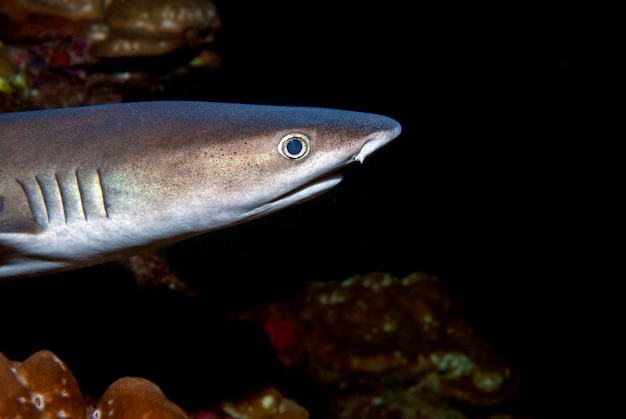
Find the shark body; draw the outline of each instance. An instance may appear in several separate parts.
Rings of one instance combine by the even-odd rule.
[[[142,251],[147,247],[160,247],[198,234],[244,222],[314,197],[335,186],[341,179],[340,170],[351,162],[359,161],[400,134],[401,127],[395,120],[381,115],[332,109],[175,101],[171,102],[143,102],[0,114],[0,279],[14,279],[88,266]]]

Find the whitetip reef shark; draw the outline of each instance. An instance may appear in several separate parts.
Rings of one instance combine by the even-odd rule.
[[[203,102],[167,101],[126,103],[0,114],[0,279],[13,279],[85,267],[176,242],[192,236],[250,220],[317,196],[340,182],[342,168],[355,161],[362,162],[364,158],[399,135],[402,128],[397,121],[381,115],[335,109]]]

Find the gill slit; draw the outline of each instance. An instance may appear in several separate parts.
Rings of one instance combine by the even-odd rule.
[[[49,209],[49,203],[47,202],[46,195],[42,183],[39,178],[40,177],[34,176],[35,180],[39,188],[42,198],[43,206],[46,212],[47,216],[48,223],[52,222],[51,221],[51,215]]]
[[[76,179],[77,190],[81,207],[84,219],[84,220],[88,221],[88,217],[87,213],[86,208],[85,198],[81,188],[81,183],[79,178],[77,169],[74,170],[75,181]]]
[[[58,176],[58,175],[55,171],[54,176],[54,177],[56,185],[60,198],[61,203],[61,207],[65,221],[66,225],[68,221],[67,206],[66,201],[67,197],[65,196],[64,195]]]
[[[102,176],[100,172],[100,169],[97,169],[96,172],[101,193],[103,206],[106,217],[109,218],[109,214],[106,201],[107,202],[102,182]]]
[[[38,219],[35,208],[36,204],[35,198],[28,191],[25,184],[16,178],[16,181],[23,191],[27,201],[33,220],[38,224],[43,225],[42,220]],[[40,186],[40,192],[42,201],[43,203],[43,194]],[[44,208],[46,211],[46,216],[49,218],[47,214],[47,209],[44,201]]]

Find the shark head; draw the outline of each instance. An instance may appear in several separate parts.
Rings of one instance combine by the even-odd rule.
[[[12,163],[0,166],[0,279],[68,269],[94,264],[178,241],[188,237],[250,220],[315,197],[340,183],[342,169],[353,162],[362,162],[367,156],[399,135],[402,127],[395,120],[381,115],[333,109],[196,102],[142,102],[0,115],[0,154]]]
[[[220,172],[224,189],[230,191],[223,197],[229,197],[231,203],[235,203],[232,213],[245,220],[282,209],[317,196],[338,184],[342,178],[342,169],[354,162],[362,162],[370,154],[400,135],[401,127],[397,121],[381,115],[324,108],[250,106],[237,115],[237,120],[244,115],[249,125],[239,133],[237,121],[233,121],[230,132],[234,133],[232,139],[224,142],[222,148],[224,166]],[[257,127],[251,132],[247,130],[249,126]],[[221,202],[227,206],[229,202]]]

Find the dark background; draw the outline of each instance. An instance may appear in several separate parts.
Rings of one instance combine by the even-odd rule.
[[[137,308],[131,284],[103,279],[99,268],[18,283],[0,284],[3,320],[12,319],[1,348],[10,359],[22,359],[43,346],[56,352],[84,382],[89,374],[103,377],[89,388],[96,392],[122,371],[153,377],[178,377],[184,367],[212,376],[209,367],[182,360],[202,356],[206,338],[216,353],[243,351],[237,344],[237,332],[222,330],[217,319],[266,298],[288,298],[308,280],[341,280],[353,274],[379,270],[402,276],[414,271],[431,272],[460,301],[476,331],[523,374],[519,401],[539,417],[547,409],[571,407],[605,389],[589,383],[614,348],[604,342],[606,321],[615,315],[611,288],[618,277],[612,267],[622,254],[619,216],[623,174],[623,78],[622,47],[615,15],[611,10],[499,6],[428,6],[406,2],[335,1],[271,2],[215,1],[224,26],[215,43],[224,65],[215,73],[194,73],[152,97],[330,107],[381,113],[399,120],[404,130],[399,139],[368,158],[362,166],[350,167],[343,182],[334,190],[314,200],[252,222],[217,232],[168,248],[165,253],[179,276],[211,298],[211,304],[159,306],[159,299],[144,301]],[[159,373],[147,372],[152,360],[178,358],[179,367],[165,365]],[[176,385],[159,383],[166,394],[180,397]],[[89,360],[95,355],[104,360],[97,368]],[[122,359],[143,359],[129,367]]]

